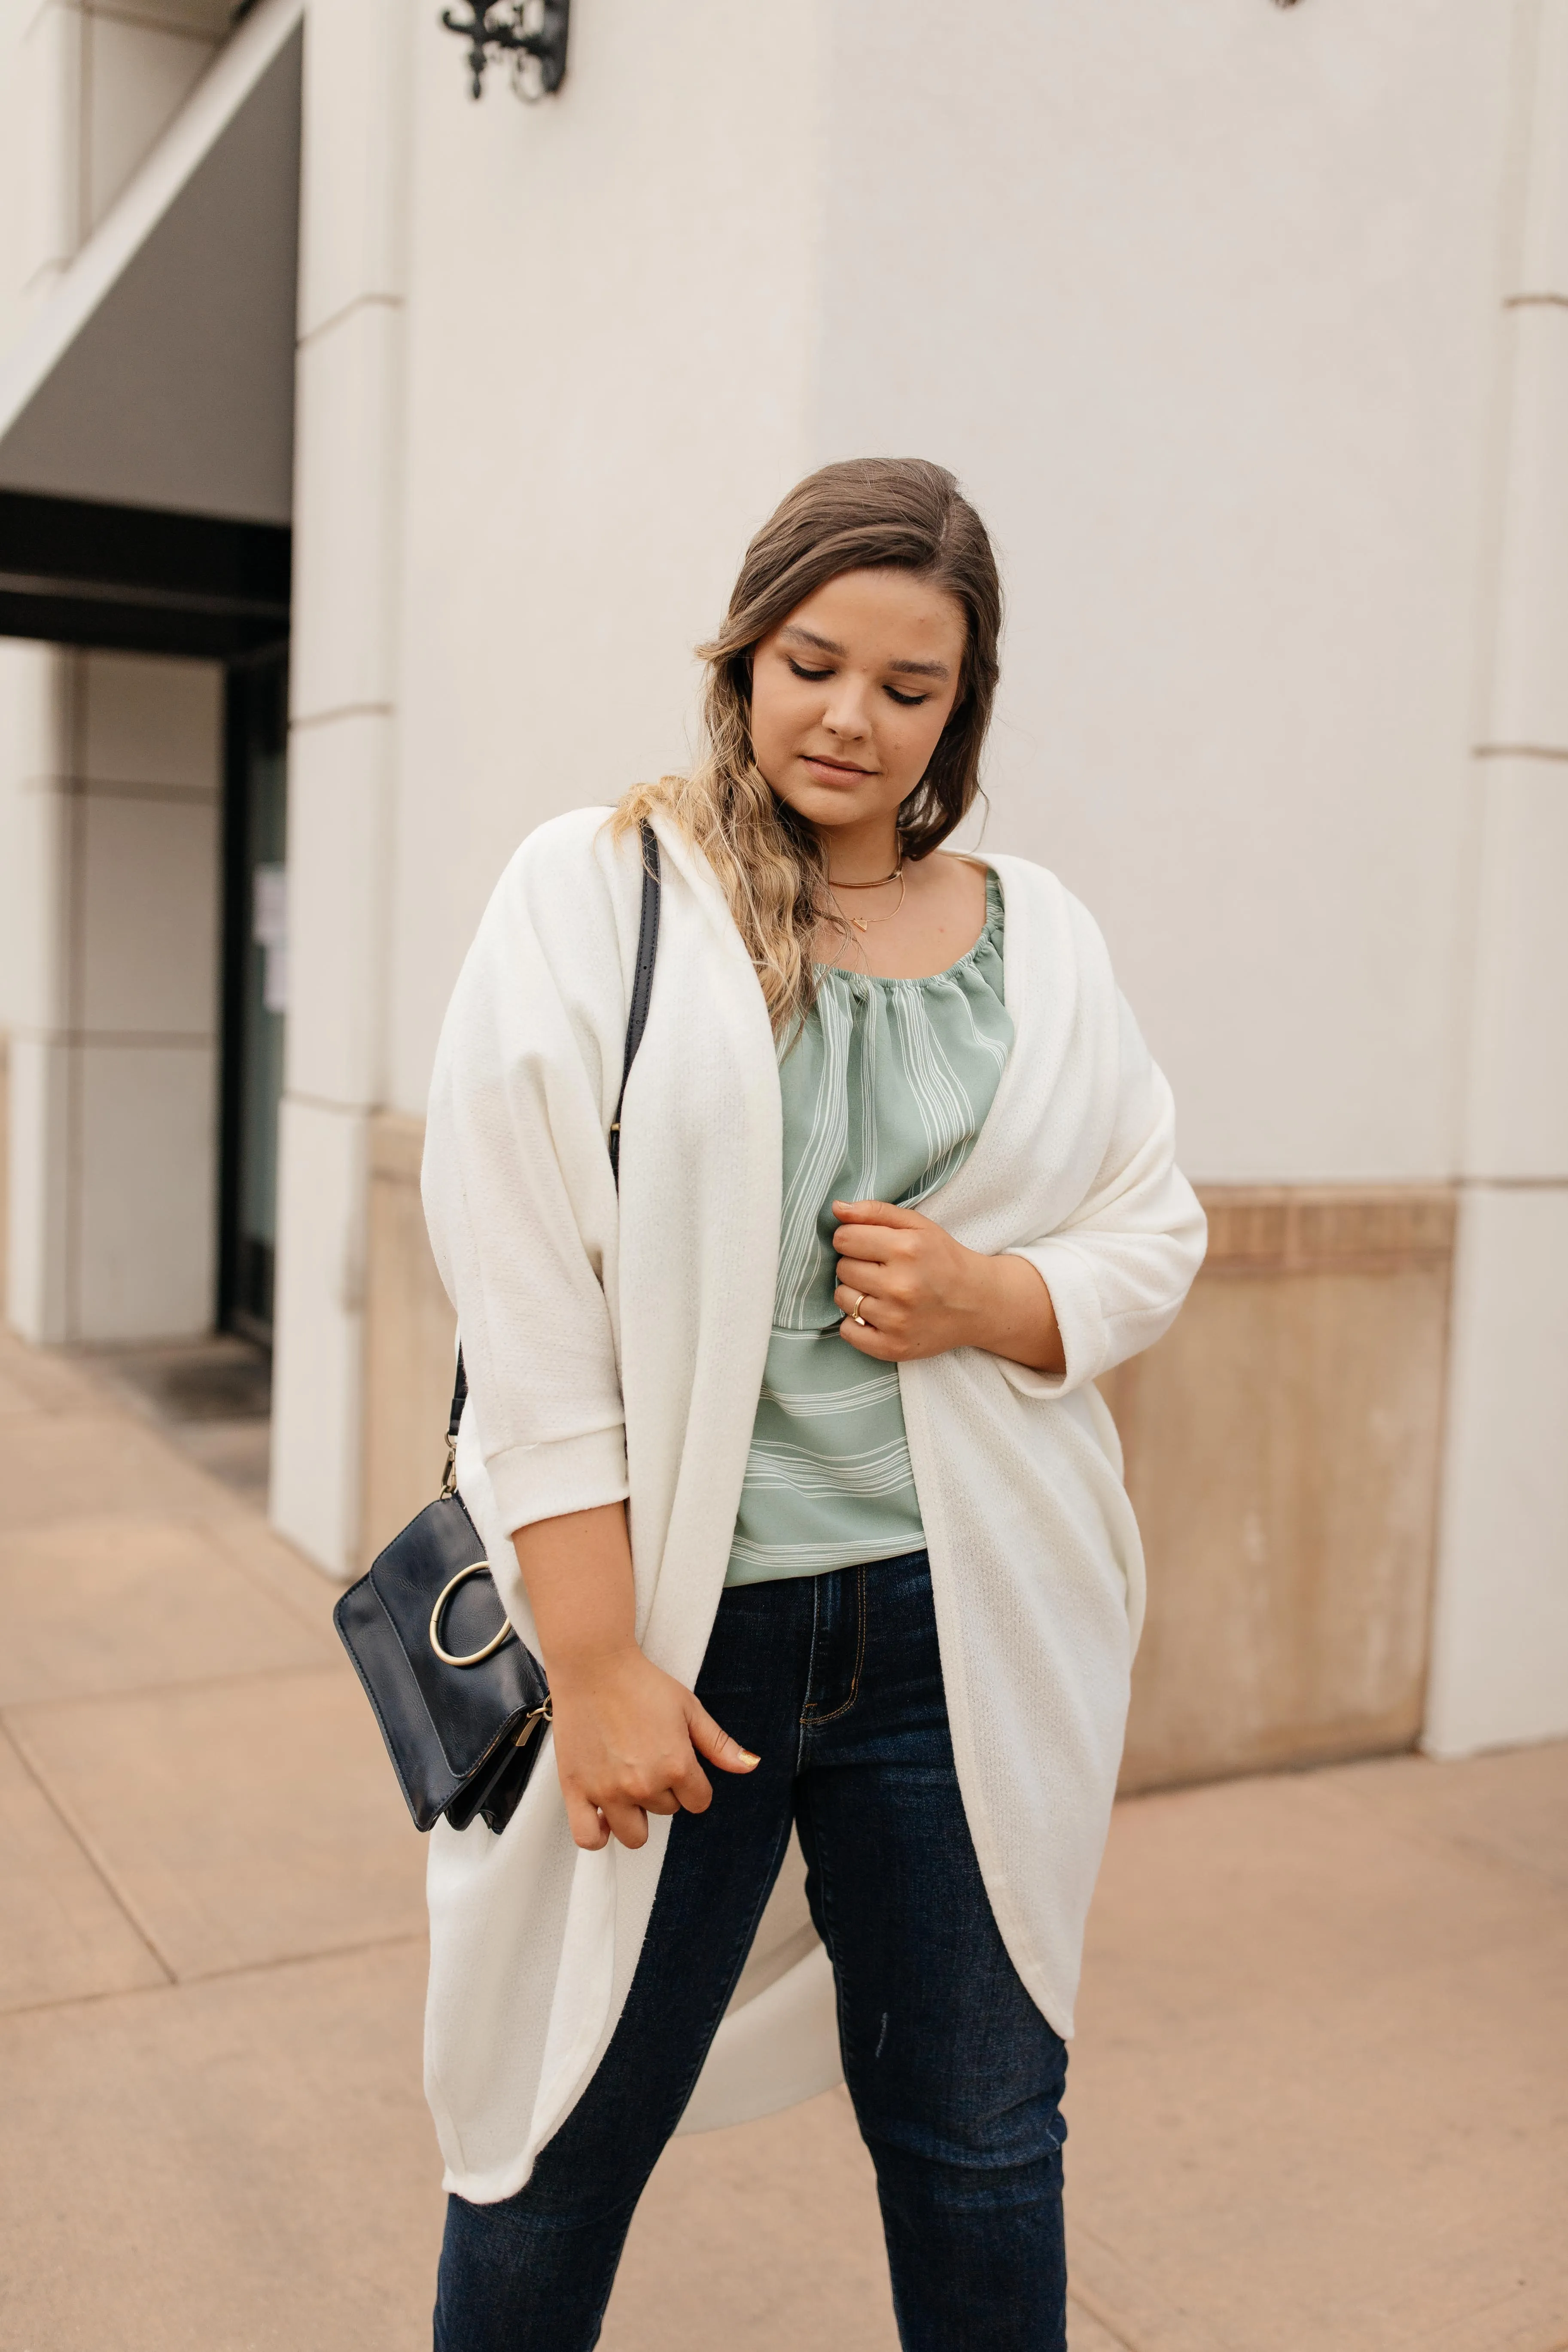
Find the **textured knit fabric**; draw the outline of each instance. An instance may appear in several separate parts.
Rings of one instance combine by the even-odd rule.
[[[923,1536],[895,1367],[861,1355],[839,1337],[841,1312],[835,1305],[834,1201],[883,1200],[916,1207],[963,1165],[990,1108],[1013,1037],[1003,986],[1003,901],[995,874],[986,875],[986,918],[979,940],[962,960],[936,976],[895,980],[824,965],[811,1014],[782,1055],[783,1208],[773,1325],[726,1581],[731,1585],[817,1573],[921,1549]]]
[[[637,838],[610,835],[604,808],[556,818],[530,835],[499,883],[458,982],[437,1052],[423,1184],[435,1254],[463,1335],[469,1382],[457,1474],[519,1633],[539,1647],[509,1535],[532,1520],[627,1499],[639,1643],[656,1664],[690,1687],[700,1667],[724,1583],[773,1318],[781,1215],[782,1124],[778,1059],[760,986],[711,869],[671,824],[658,823],[666,887],[647,1030],[626,1094],[618,1198],[605,1146],[619,1085],[642,886]],[[1016,1037],[989,1115],[967,1161],[921,1205],[965,1247],[1026,1255],[1051,1289],[1067,1364],[1054,1378],[968,1348],[899,1366],[900,1396],[926,1540],[956,1772],[990,1906],[1020,1979],[1054,2030],[1069,2036],[1085,1919],[1110,1819],[1143,1593],[1142,1559],[1110,1418],[1091,1382],[1167,1329],[1201,1260],[1205,1221],[1174,1161],[1172,1098],[1116,989],[1100,931],[1057,879],[1026,859],[993,857],[1006,905],[1006,996]],[[428,1850],[431,1949],[426,2077],[453,2190],[480,2203],[513,2194],[608,2046],[637,1965],[669,1834],[658,1815],[642,1849],[574,1847],[556,1774],[545,1759],[503,1834],[437,1823]],[[840,2073],[833,1982],[790,1857],[683,2119],[693,2129],[764,2114],[833,2084]]]

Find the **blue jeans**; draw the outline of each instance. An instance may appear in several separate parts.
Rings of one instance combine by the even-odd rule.
[[[834,1968],[846,2079],[876,2171],[901,2346],[919,2352],[1066,2352],[1060,2101],[1068,2053],[1022,1986],[995,1927],[979,1872],[954,1774],[925,1553],[858,1568],[725,1591],[696,1690],[719,1722],[763,1759],[743,1780],[714,1771],[711,1811],[676,1816],[649,1927],[625,2009],[600,2067],[516,2196],[487,2206],[449,2199],[435,2318],[436,2352],[587,2352],[595,2343],[637,2197],[687,2104],[796,1825],[807,1864],[810,1909]]]

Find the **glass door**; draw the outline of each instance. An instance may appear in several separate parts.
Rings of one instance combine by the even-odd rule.
[[[281,1097],[288,978],[288,903],[286,846],[287,648],[281,646],[231,666],[227,676],[226,735],[222,1200],[218,1319],[222,1328],[269,1345],[273,1320],[279,1115]]]

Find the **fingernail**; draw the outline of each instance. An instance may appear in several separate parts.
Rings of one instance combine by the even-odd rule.
[[[753,1768],[760,1763],[761,1759],[760,1756],[752,1752],[742,1749],[741,1754],[742,1761],[748,1769]]]

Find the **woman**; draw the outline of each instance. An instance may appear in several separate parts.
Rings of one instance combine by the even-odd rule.
[[[1059,2107],[1085,1916],[1107,1829],[1142,1605],[1142,1556],[1097,1376],[1160,1336],[1202,1258],[1203,1216],[1173,1160],[1172,1108],[1085,911],[1040,867],[940,851],[973,801],[995,682],[1001,595],[986,532],[948,473],[922,462],[830,466],[796,488],[750,547],[708,669],[705,748],[694,772],[540,827],[502,877],[457,987],[437,1059],[423,1186],[434,1245],[462,1330],[470,1386],[458,1473],[514,1622],[549,1671],[555,1749],[503,1836],[437,1823],[430,1855],[432,1964],[426,2069],[451,2189],[436,2314],[440,2352],[575,2352],[595,2343],[636,2199],[669,2133],[763,2114],[846,2076],[877,2169],[901,2341],[921,2352],[1047,2352],[1065,2344]],[[637,931],[643,817],[656,828],[664,887],[651,1014],[624,1105],[618,1197],[608,1155]]]

